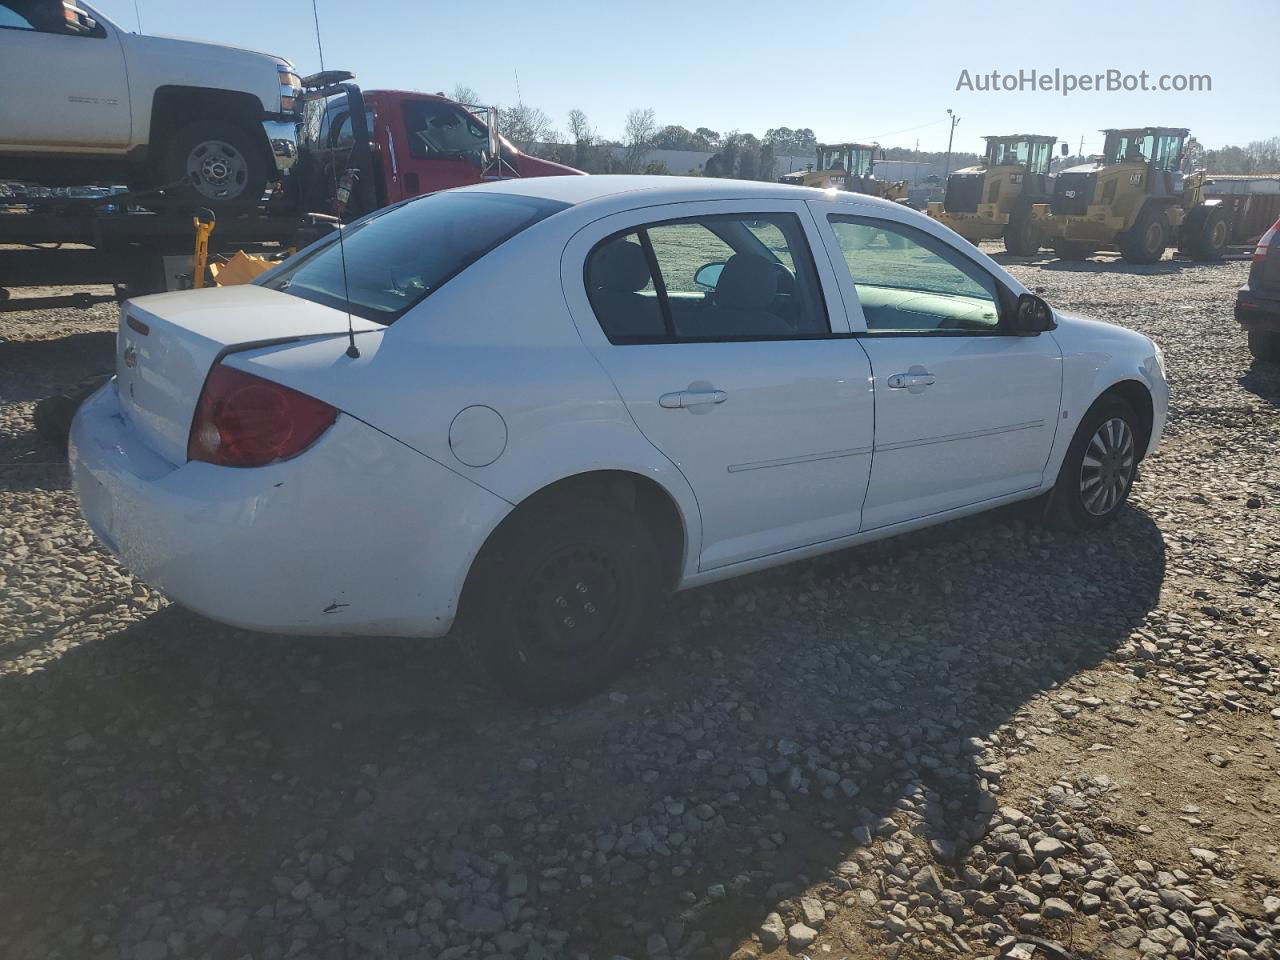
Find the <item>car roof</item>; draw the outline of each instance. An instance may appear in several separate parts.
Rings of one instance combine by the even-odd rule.
[[[591,175],[517,178],[453,188],[460,191],[512,194],[553,200],[576,206],[625,197],[641,200],[644,206],[704,200],[731,199],[815,200],[847,199],[858,204],[896,206],[887,201],[861,194],[760,181],[736,180],[707,177],[687,177],[652,175]]]

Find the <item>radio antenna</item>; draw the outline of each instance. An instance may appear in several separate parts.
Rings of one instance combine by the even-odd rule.
[[[338,240],[343,281],[344,297],[346,303],[348,327],[348,346],[345,354],[352,359],[361,357],[355,342],[344,241],[344,224],[339,216],[336,226],[338,233]],[[321,73],[326,73],[318,12],[317,0],[312,0],[314,25],[320,63]],[[331,164],[331,173],[335,194],[338,189],[336,165]]]

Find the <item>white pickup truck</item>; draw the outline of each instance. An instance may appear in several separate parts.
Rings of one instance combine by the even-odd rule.
[[[301,83],[291,63],[284,58],[223,45],[129,33],[79,0],[0,0],[0,180],[29,180],[48,186],[125,183],[137,188],[163,188],[180,202],[228,212],[255,206],[268,182],[279,180],[296,159]]]

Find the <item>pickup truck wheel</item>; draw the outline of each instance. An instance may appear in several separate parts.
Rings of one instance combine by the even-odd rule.
[[[545,704],[571,702],[599,691],[630,661],[649,634],[652,616],[664,592],[660,555],[639,515],[588,499],[560,509],[542,509],[512,518],[510,526],[496,533],[497,541],[483,551],[463,602],[460,643],[465,657],[508,695],[528,702]]]
[[[246,132],[233,124],[222,122],[199,122],[180,129],[170,139],[165,150],[158,179],[162,187],[182,181],[174,191],[180,202],[209,208],[217,212],[237,211],[256,206],[260,201],[267,182],[267,160]]]
[[[1249,330],[1248,335],[1248,346],[1253,357],[1258,360],[1280,362],[1280,332],[1264,330]]]
[[[1138,419],[1131,405],[1116,397],[1104,397],[1090,409],[1077,430],[1065,457],[1051,497],[1049,520],[1053,526],[1068,529],[1081,529],[1099,527],[1111,521],[1126,502],[1135,479],[1140,456]]]

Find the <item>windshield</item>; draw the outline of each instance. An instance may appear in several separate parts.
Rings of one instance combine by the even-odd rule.
[[[851,172],[859,176],[865,176],[871,173],[873,158],[873,148],[855,148],[852,152],[852,161]]]
[[[267,287],[343,310],[387,325],[473,263],[531,225],[569,206],[562,202],[516,195],[445,191],[423,197],[379,212],[346,228],[341,247],[334,237],[290,261],[278,272],[271,272],[262,283]]]
[[[1146,162],[1151,159],[1155,140],[1154,136],[1137,131],[1113,132],[1107,135],[1105,146],[1105,164],[1110,165],[1126,162]]]

